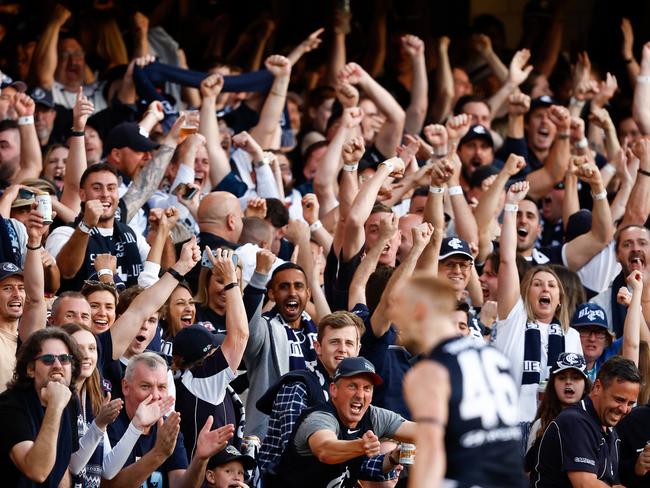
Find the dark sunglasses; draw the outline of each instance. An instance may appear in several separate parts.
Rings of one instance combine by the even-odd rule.
[[[73,356],[69,354],[62,354],[58,355],[50,354],[45,354],[35,358],[35,360],[40,360],[44,364],[48,366],[52,366],[57,359],[61,365],[66,365],[71,363],[73,359]]]

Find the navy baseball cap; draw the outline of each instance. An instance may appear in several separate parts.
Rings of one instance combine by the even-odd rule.
[[[12,276],[16,275],[23,276],[23,270],[14,264],[10,262],[4,262],[0,264],[0,281]]]
[[[556,362],[551,369],[551,374],[555,374],[568,369],[574,369],[578,371],[588,380],[586,372],[587,365],[584,356],[571,352],[563,352],[558,357]]]
[[[27,85],[25,82],[18,80],[14,80],[6,74],[2,74],[0,81],[0,89],[3,89],[7,87],[12,87],[17,91],[24,94],[27,90]]]
[[[149,139],[145,131],[135,122],[124,122],[115,126],[109,133],[106,140],[105,147],[107,154],[114,148],[118,148],[128,147],[135,151],[151,151],[158,148],[158,144]]]
[[[486,141],[491,147],[494,147],[494,142],[490,132],[487,128],[479,124],[475,124],[470,127],[467,133],[463,136],[458,145],[459,147],[476,139],[482,139]]]
[[[382,378],[376,373],[373,364],[364,357],[359,356],[357,357],[349,357],[342,360],[336,368],[333,378],[333,382],[337,382],[340,378],[351,377],[364,374],[370,376],[374,385],[381,385],[383,382]]]
[[[44,106],[50,109],[54,109],[54,103],[52,93],[50,90],[46,90],[40,87],[35,87],[28,91],[28,95],[34,100],[35,104],[39,104]]]
[[[533,112],[536,108],[544,108],[549,107],[556,104],[555,100],[551,97],[547,95],[543,95],[531,101],[530,110],[529,108],[529,113]]]
[[[444,239],[443,238],[440,251],[439,260],[443,260],[454,255],[457,255],[465,257],[473,261],[474,259],[467,241],[460,239],[456,237],[449,237]]]
[[[214,334],[206,329],[202,324],[193,324],[190,326],[182,329],[175,335],[173,346],[173,355],[179,356],[188,364],[199,360],[203,358],[214,349],[218,347],[218,341]]]
[[[594,303],[585,303],[578,306],[571,320],[571,326],[575,328],[594,326],[609,330],[606,314],[603,308]]]
[[[251,470],[256,468],[256,462],[253,457],[240,453],[233,445],[227,445],[227,446],[209,459],[207,466],[208,469],[214,469],[214,468],[233,461],[237,461],[241,462],[245,470]]]

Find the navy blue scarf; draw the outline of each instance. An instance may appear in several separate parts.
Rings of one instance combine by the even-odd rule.
[[[612,329],[616,336],[617,337],[622,337],[623,333],[624,325],[627,313],[627,306],[617,303],[617,296],[618,290],[622,287],[627,287],[626,279],[622,270],[614,280],[612,284],[610,300],[611,310],[611,319]]]
[[[10,219],[6,219],[0,216],[0,262],[9,262],[14,264],[19,267],[21,267],[21,251],[17,233]]]
[[[539,384],[542,379],[541,362],[541,334],[538,323],[530,321],[526,325],[524,349],[524,364],[522,378],[522,385],[533,384]],[[565,349],[565,340],[561,325],[555,319],[549,326],[548,350],[547,359],[547,370],[556,362],[558,357]],[[545,373],[544,378],[549,376]]]

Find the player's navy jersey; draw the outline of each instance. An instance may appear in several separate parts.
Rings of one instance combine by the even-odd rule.
[[[447,459],[446,480],[455,481],[457,487],[514,488],[526,486],[521,449],[521,431],[518,419],[518,388],[511,375],[509,360],[495,348],[470,337],[458,337],[442,342],[431,351],[428,358],[441,364],[448,370],[451,390],[448,421],[445,437],[445,446]]]

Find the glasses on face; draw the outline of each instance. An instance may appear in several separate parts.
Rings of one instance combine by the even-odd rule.
[[[607,335],[607,332],[603,330],[589,329],[580,329],[579,333],[581,337],[587,338],[593,335],[598,339],[605,339]]]
[[[50,354],[45,354],[35,358],[35,360],[39,360],[47,366],[52,366],[57,359],[61,365],[67,365],[72,362],[73,356],[69,354],[62,354],[58,355]]]
[[[59,55],[62,59],[66,59],[70,58],[79,59],[84,57],[85,55],[84,51],[63,51],[59,53]]]
[[[456,269],[454,268],[459,267],[461,271],[466,271],[470,269],[472,265],[473,264],[469,261],[446,261],[442,264],[446,269],[450,271]]]

